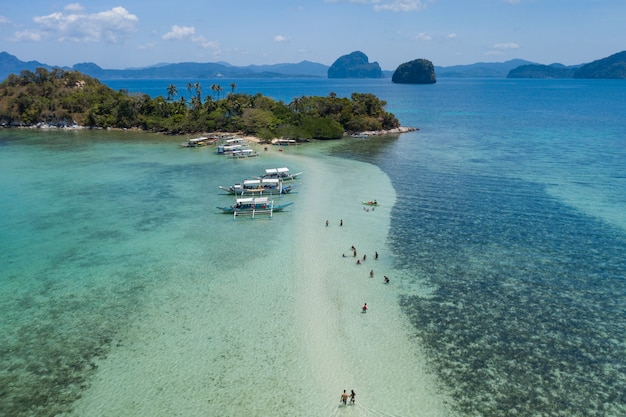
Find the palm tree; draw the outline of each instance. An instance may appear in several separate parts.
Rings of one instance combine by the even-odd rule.
[[[233,95],[236,87],[236,83],[232,82],[230,85],[231,87],[231,93],[232,91]]]
[[[220,94],[223,90],[221,86],[220,85],[216,85],[216,90],[218,94],[218,100],[220,96]]]
[[[201,86],[199,82],[195,82],[197,83],[194,83],[194,88],[196,93],[196,97],[201,101],[201,96],[202,91]]]
[[[176,96],[178,91],[177,90],[176,86],[174,84],[170,84],[167,89],[167,99],[168,101],[172,101],[175,96]]]
[[[190,82],[187,83],[187,88],[190,98],[191,101],[191,93],[193,88],[193,84]]]
[[[299,112],[299,108],[300,100],[298,97],[294,97],[294,98],[292,101],[292,102],[289,107],[290,107],[297,113]]]

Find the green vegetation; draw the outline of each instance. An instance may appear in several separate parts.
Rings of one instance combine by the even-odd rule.
[[[0,126],[22,126],[43,123],[59,126],[64,126],[76,124],[92,128],[136,128],[149,131],[176,134],[217,131],[240,132],[268,139],[279,137],[291,139],[331,139],[343,137],[344,132],[349,133],[397,128],[400,124],[394,115],[383,110],[386,103],[372,94],[353,93],[351,98],[339,98],[333,92],[327,97],[297,97],[289,104],[258,94],[252,95],[235,93],[236,84],[230,83],[230,93],[225,93],[222,87],[217,84],[210,85],[211,95],[202,96],[202,86],[197,82],[187,84],[187,95],[181,94],[173,84],[165,87],[166,99],[161,96],[153,98],[145,94],[129,94],[124,91],[114,91],[96,79],[75,71],[66,71],[56,68],[50,71],[39,67],[35,72],[23,71],[19,75],[11,74],[0,85]]]

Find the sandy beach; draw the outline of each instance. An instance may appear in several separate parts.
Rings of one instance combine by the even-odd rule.
[[[305,172],[293,209],[268,222],[237,220],[236,227],[275,227],[274,222],[287,222],[282,232],[272,237],[283,250],[269,252],[226,270],[222,267],[186,277],[178,271],[186,271],[185,259],[162,273],[170,275],[170,285],[154,290],[147,305],[137,315],[120,345],[101,363],[89,388],[77,403],[73,416],[207,416],[323,416],[330,415],[447,416],[435,383],[428,373],[419,352],[409,343],[408,329],[397,303],[398,288],[386,239],[395,194],[387,177],[374,166],[330,157],[318,158],[307,155],[287,155],[284,162]],[[340,406],[340,394],[343,389],[357,391],[356,405]],[[382,204],[374,209],[367,208],[360,203],[374,197]],[[362,265],[357,265],[351,249],[354,244]],[[391,284],[383,284],[383,275],[391,276]],[[360,312],[364,302],[370,307],[367,313]],[[219,221],[233,221],[220,216]]]

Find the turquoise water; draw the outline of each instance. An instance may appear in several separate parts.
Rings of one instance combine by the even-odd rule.
[[[481,415],[617,416],[625,414],[626,313],[626,126],[626,85],[616,81],[546,80],[442,80],[433,86],[395,86],[387,80],[236,80],[237,91],[260,92],[287,101],[299,95],[369,92],[379,95],[404,124],[421,130],[400,136],[308,144],[278,152],[273,148],[253,160],[233,161],[214,155],[209,148],[177,149],[180,139],[126,132],[0,130],[0,301],[3,313],[0,336],[0,415],[37,415],[392,415],[396,416]],[[231,201],[218,188],[282,164],[305,173],[294,194],[283,198],[294,206],[270,219],[234,219],[214,209]],[[171,80],[109,82],[115,87],[161,95]],[[357,391],[357,406],[337,407],[342,389]],[[358,267],[349,256],[352,244],[369,259]],[[382,203],[375,211],[364,211],[360,201],[375,198]],[[371,307],[366,315],[359,312],[364,301]],[[391,277],[391,285],[382,284],[383,274]]]

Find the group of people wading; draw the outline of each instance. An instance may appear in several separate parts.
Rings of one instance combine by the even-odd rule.
[[[347,405],[348,397],[350,400],[350,404],[355,404],[355,394],[356,396],[354,389],[353,391],[352,389],[350,394],[347,393],[345,389],[344,389],[342,394],[341,395],[340,401],[345,405]]]

